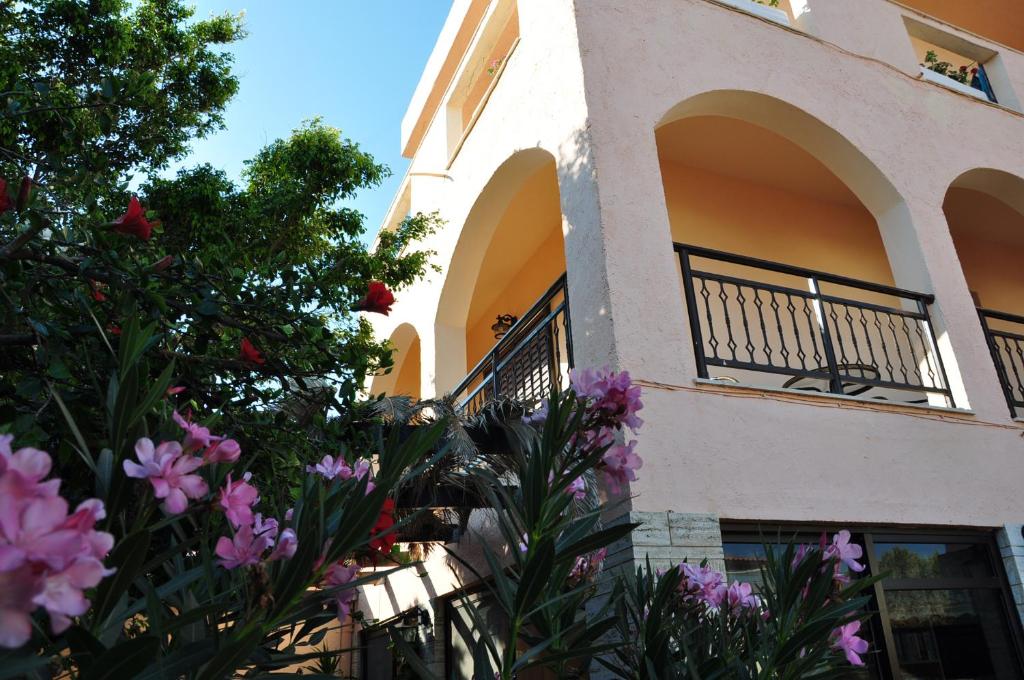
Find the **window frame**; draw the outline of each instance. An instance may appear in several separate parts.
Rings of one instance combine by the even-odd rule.
[[[805,537],[813,541],[823,532],[830,533],[844,528],[850,531],[856,541],[863,546],[867,574],[879,573],[876,543],[963,543],[984,546],[995,575],[988,577],[892,579],[876,582],[872,588],[871,617],[868,622],[874,640],[881,646],[878,667],[881,676],[887,680],[900,680],[903,676],[897,656],[895,640],[885,595],[886,591],[902,592],[928,590],[981,590],[998,591],[1018,669],[1024,672],[1024,635],[1021,618],[1015,607],[1007,573],[995,537],[995,530],[954,529],[919,527],[893,527],[858,525],[765,523],[761,522],[721,522],[722,543],[760,543],[776,534],[782,540]]]

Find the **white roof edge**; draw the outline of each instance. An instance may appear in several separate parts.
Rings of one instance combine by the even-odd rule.
[[[406,147],[422,110],[451,48],[473,0],[453,0],[452,6],[415,89],[401,123],[401,149]]]

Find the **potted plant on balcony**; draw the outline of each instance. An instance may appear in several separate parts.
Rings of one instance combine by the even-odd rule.
[[[924,63],[920,64],[922,74],[926,80],[939,84],[967,95],[982,99],[988,99],[988,95],[979,87],[974,86],[980,68],[975,64],[956,67],[950,62],[940,60],[938,54],[932,50],[927,50]]]

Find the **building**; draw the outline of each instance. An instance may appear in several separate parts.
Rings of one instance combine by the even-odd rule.
[[[453,391],[472,409],[494,393],[539,398],[574,365],[627,369],[645,388],[645,428],[638,448],[645,462],[628,517],[645,525],[612,557],[620,563],[649,556],[659,565],[708,556],[734,573],[755,569],[760,531],[818,532],[838,526],[852,528],[875,569],[894,574],[880,586],[873,674],[887,678],[1023,678],[1021,635],[1024,593],[1024,340],[1024,14],[1015,1],[835,0],[456,0],[404,118],[400,142],[412,165],[382,229],[391,229],[408,213],[438,211],[447,225],[427,242],[442,270],[406,293],[375,329],[397,347],[396,369],[375,380],[371,390],[427,397]],[[458,665],[459,617],[446,595],[455,581],[440,568],[365,591],[365,608],[378,620],[400,614],[424,629],[429,659],[440,670]],[[365,678],[390,673],[364,665]]]

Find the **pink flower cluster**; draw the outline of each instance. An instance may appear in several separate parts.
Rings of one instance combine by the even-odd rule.
[[[747,610],[758,610],[762,607],[760,598],[752,593],[752,587],[749,583],[733,582],[727,586],[725,577],[722,573],[706,565],[694,566],[684,562],[678,566],[683,578],[679,586],[685,600],[702,603],[715,612],[724,609],[734,614],[738,614]]]
[[[280,529],[278,521],[274,518],[263,519],[262,513],[254,513],[253,508],[259,501],[259,490],[249,482],[253,476],[247,471],[240,480],[233,480],[230,472],[218,494],[217,507],[223,510],[234,531],[233,537],[223,536],[219,538],[215,548],[219,564],[226,569],[230,569],[283,559],[290,559],[297,551],[297,536],[292,528]],[[292,515],[290,510],[285,516],[285,521],[290,521]]]
[[[321,587],[328,588],[336,588],[347,584],[355,580],[359,569],[357,564],[347,565],[343,561],[339,561],[328,569],[321,583]],[[339,623],[344,623],[350,613],[357,596],[354,590],[350,588],[345,588],[337,591],[333,596],[336,603]]]
[[[360,480],[368,475],[372,477],[370,461],[364,458],[358,459],[353,467],[349,466],[344,458],[340,456],[336,459],[330,455],[325,455],[320,462],[315,465],[308,465],[306,469],[309,473],[319,474],[327,480],[338,478],[344,481],[354,478]],[[372,481],[368,481],[366,491],[367,495],[376,487]]]
[[[114,540],[111,534],[95,530],[95,524],[106,516],[103,503],[96,499],[83,500],[71,515],[66,500],[59,496],[60,479],[43,480],[51,471],[52,461],[46,452],[32,448],[22,448],[12,452],[13,435],[0,435],[0,647],[17,648],[29,641],[32,631],[32,613],[39,607],[45,608],[50,617],[50,629],[57,635],[70,627],[71,617],[83,615],[91,605],[82,592],[97,585],[113,571],[105,568],[102,562],[112,548]]]
[[[232,463],[238,460],[241,452],[238,442],[233,439],[212,435],[207,427],[189,421],[175,411],[173,415],[174,421],[185,431],[184,442],[163,442],[156,446],[149,438],[141,438],[136,442],[135,449],[138,462],[123,460],[123,468],[126,475],[133,478],[150,480],[156,498],[165,500],[163,506],[166,512],[173,514],[185,512],[189,499],[195,500],[204,497],[209,491],[206,481],[194,472],[204,465],[224,462]]]
[[[635,433],[644,422],[636,415],[643,407],[640,387],[633,384],[628,371],[616,372],[606,369],[575,369],[570,372],[570,381],[575,394],[586,403],[587,415],[587,428],[582,446],[586,450],[609,447],[602,457],[603,469],[609,491],[617,495],[631,482],[637,480],[636,471],[642,467],[643,461],[635,451],[636,440],[620,444],[615,443],[616,433],[627,428]]]
[[[587,369],[570,371],[570,381],[577,396],[588,400],[588,411],[600,419],[603,425],[614,428],[624,426],[634,431],[638,430],[643,422],[636,414],[644,407],[640,399],[641,387],[633,385],[628,371],[616,372],[606,369]]]
[[[291,558],[297,550],[297,537],[293,529],[287,528],[280,530],[277,520],[273,518],[264,519],[260,513],[255,513],[250,522],[239,525],[233,537],[221,536],[216,543],[215,552],[219,558],[218,563],[226,569],[234,569],[239,567],[255,565],[263,561],[272,561]],[[267,550],[271,550],[270,554],[264,557]]]

